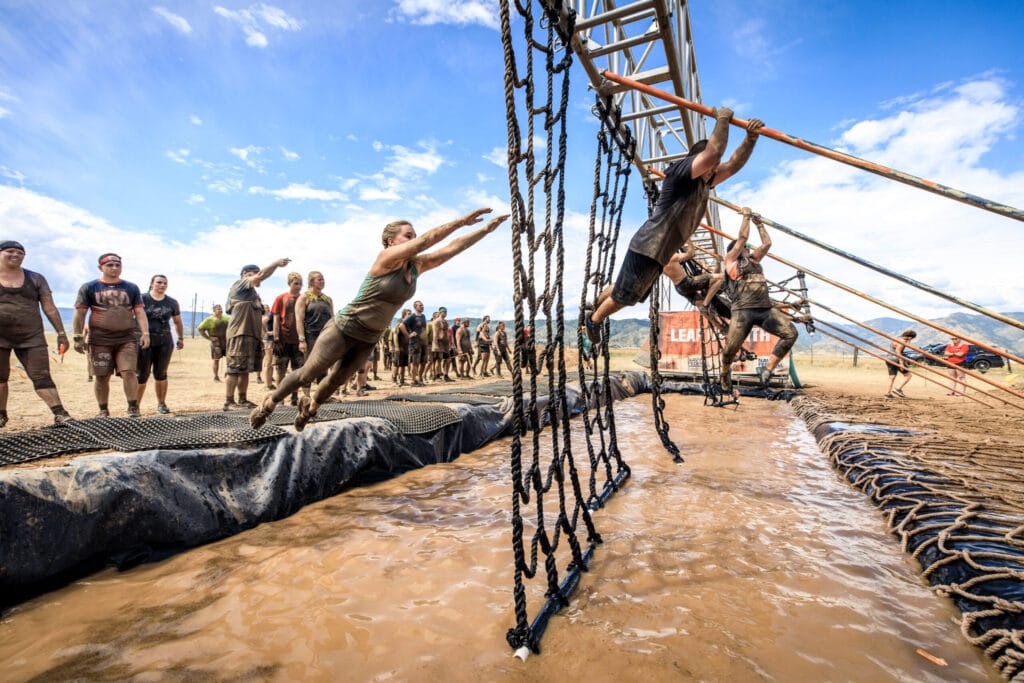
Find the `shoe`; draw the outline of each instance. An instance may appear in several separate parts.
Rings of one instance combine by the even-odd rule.
[[[159,403],[156,409],[159,414],[170,414],[171,412],[165,403]]]
[[[893,389],[892,393],[901,398],[908,398],[905,394],[901,389],[897,388],[898,389]]]
[[[290,405],[293,406],[297,406],[298,404],[298,398],[296,394],[293,394],[290,398]]]
[[[73,418],[65,411],[63,411],[54,415],[54,424],[61,424],[65,422],[71,421]],[[6,422],[6,418],[0,418],[5,424]]]
[[[299,399],[296,415],[294,422],[294,426],[297,431],[301,432],[312,417],[313,417],[314,413],[309,412],[311,402],[310,398],[303,395]]]
[[[955,396],[957,395],[956,392],[947,392],[947,395],[950,396]]]
[[[93,377],[89,376],[86,381],[90,383],[93,382]]]
[[[602,340],[602,323],[596,323],[592,321],[591,316],[594,311],[588,307],[583,310],[586,330],[587,335],[592,344],[596,346],[600,344]]]
[[[271,413],[272,412],[265,409],[265,404],[261,404],[251,411],[249,417],[249,422],[252,429],[257,430],[261,428],[268,420]]]
[[[276,386],[275,384],[271,382],[266,385],[267,390],[270,391],[276,390]]]
[[[765,366],[758,369],[758,375],[760,382],[763,387],[767,387],[770,382],[772,374]]]
[[[355,395],[358,397],[361,397],[366,395],[366,387],[364,387],[357,390]]]
[[[372,379],[375,381],[380,381],[380,377],[375,374]]]
[[[138,418],[142,416],[138,407],[129,407],[127,411],[127,416],[130,418]]]
[[[101,418],[110,417],[110,415],[109,410],[105,409],[100,409],[97,414],[96,417]]]
[[[221,379],[218,377],[220,376],[214,376],[213,381],[216,382],[221,382]]]
[[[443,381],[446,382],[454,382],[457,380],[452,379],[450,376],[446,375],[443,377]]]
[[[3,428],[8,423],[9,419],[7,415],[0,415],[0,428]]]
[[[227,400],[223,406],[223,411],[229,411],[234,409],[239,406],[232,400]]]
[[[247,409],[255,408],[256,404],[248,400],[244,400],[237,403],[237,407]]]
[[[885,398],[896,398],[896,396],[892,393],[887,393],[882,397]]]
[[[257,376],[256,380],[257,384],[263,384],[263,381],[261,377],[259,376]]]
[[[363,388],[367,391],[373,391],[378,389],[374,386],[369,384],[365,384]]]

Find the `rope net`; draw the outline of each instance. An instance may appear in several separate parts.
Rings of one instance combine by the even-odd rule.
[[[983,650],[1008,681],[1024,678],[1024,484],[1017,475],[1024,463],[1019,443],[988,434],[980,436],[963,433],[952,439],[948,433],[938,434],[886,427],[850,429],[846,425],[863,421],[863,416],[830,413],[825,403],[801,396],[792,403],[842,476],[853,486],[863,491],[885,514],[889,530],[901,540],[902,548],[919,562],[923,575],[940,595],[949,596],[961,611],[961,630],[966,639]]]
[[[594,363],[585,362],[581,317],[573,320],[582,393],[582,417],[588,462],[576,462],[567,406],[566,325],[564,310],[564,254],[566,119],[569,97],[569,73],[574,54],[567,47],[574,15],[553,2],[539,8],[532,2],[501,0],[500,15],[505,64],[505,94],[508,131],[508,169],[511,204],[516,353],[512,373],[514,434],[511,449],[515,624],[507,633],[508,643],[524,657],[527,651],[540,652],[539,642],[549,618],[567,603],[600,540],[592,515],[630,474],[616,442],[607,344],[593,348]],[[617,114],[600,100],[594,109],[603,123],[599,138],[582,304],[610,282],[630,167],[630,163],[609,140]],[[528,615],[528,597],[546,600],[531,622]],[[547,400],[541,400],[538,382],[547,380]],[[527,589],[527,580],[543,581],[543,587]]]

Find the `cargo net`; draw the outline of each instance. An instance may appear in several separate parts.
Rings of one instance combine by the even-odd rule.
[[[591,515],[630,473],[617,448],[606,343],[588,351],[583,342],[582,314],[566,324],[564,312],[564,246],[566,130],[572,52],[567,46],[575,15],[560,3],[515,2],[516,20],[511,20],[509,0],[500,0],[500,10],[508,133],[508,165],[511,205],[516,348],[512,377],[514,435],[511,447],[512,519],[515,624],[506,637],[519,656],[540,652],[539,641],[550,617],[567,604],[601,539]],[[601,219],[592,218],[584,287],[600,288],[610,281],[629,160],[608,171],[596,170],[596,183],[594,206]],[[589,468],[581,474],[570,434],[565,339],[573,340],[579,358],[578,372],[585,385],[582,416]],[[530,590],[533,597],[547,599],[530,622],[528,615],[526,582],[540,574],[542,553],[544,585]],[[595,351],[592,366],[582,358]],[[517,62],[516,49],[522,50],[522,60]]]
[[[865,492],[884,513],[891,531],[901,540],[902,548],[919,562],[924,576],[939,594],[950,597],[962,613],[961,630],[966,639],[981,648],[1008,681],[1024,679],[1024,484],[1020,477],[1024,462],[1019,443],[1007,443],[992,435],[977,441],[877,426],[834,431],[819,436],[819,445],[850,484]],[[828,413],[822,402],[799,396],[792,403],[813,433],[833,422],[853,422],[855,418]]]

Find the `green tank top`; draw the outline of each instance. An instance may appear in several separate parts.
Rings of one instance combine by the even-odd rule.
[[[410,264],[411,282],[406,281],[404,267],[380,276],[367,275],[364,280],[355,299],[340,312],[335,321],[342,333],[357,340],[374,343],[389,326],[392,319],[402,305],[415,294],[418,272],[414,263]]]

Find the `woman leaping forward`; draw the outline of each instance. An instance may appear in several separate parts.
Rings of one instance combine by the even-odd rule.
[[[328,378],[318,384],[312,398],[300,397],[295,423],[296,429],[301,431],[323,403],[359,369],[364,367],[371,350],[402,304],[414,295],[418,277],[429,270],[437,267],[468,248],[496,229],[509,216],[503,215],[493,218],[483,227],[429,253],[421,253],[439,243],[461,227],[477,224],[492,209],[482,207],[461,218],[431,230],[418,237],[409,221],[396,221],[385,226],[382,236],[383,249],[376,258],[353,301],[324,329],[305,364],[289,373],[250,415],[250,424],[255,429],[263,425],[281,400],[289,395],[304,383],[308,383],[330,368]]]

